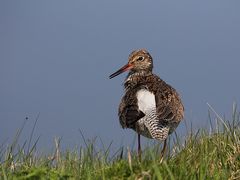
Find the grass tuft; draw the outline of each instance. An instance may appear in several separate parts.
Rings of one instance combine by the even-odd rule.
[[[107,147],[103,144],[101,139],[99,139],[103,148],[99,150],[96,146],[97,138],[91,140],[87,140],[79,129],[79,132],[84,142],[84,146],[77,149],[61,151],[61,138],[54,139],[55,145],[55,149],[53,153],[45,156],[37,154],[36,147],[39,137],[32,144],[34,131],[38,117],[37,118],[30,136],[30,141],[24,143],[19,146],[18,141],[26,122],[26,119],[17,133],[11,145],[6,147],[4,142],[0,147],[0,158],[1,162],[0,175],[0,179],[161,179],[169,179],[173,180],[178,179],[240,179],[240,122],[236,104],[233,105],[233,113],[230,121],[223,118],[208,104],[209,108],[210,127],[210,132],[200,128],[195,134],[191,128],[187,137],[183,140],[176,134],[171,137],[172,144],[168,148],[169,152],[164,159],[160,160],[160,144],[155,144],[147,147],[143,150],[141,162],[137,157],[137,153],[129,148],[120,147],[111,157],[110,152],[112,141]],[[216,125],[212,125],[215,119]]]

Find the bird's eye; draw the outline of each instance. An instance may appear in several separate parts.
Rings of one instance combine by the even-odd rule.
[[[137,61],[141,61],[145,59],[143,58],[145,57],[141,56],[137,58]]]

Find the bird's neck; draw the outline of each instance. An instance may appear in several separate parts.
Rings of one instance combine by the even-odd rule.
[[[152,74],[152,73],[153,72],[144,70],[140,70],[138,71],[131,71],[129,72],[127,78],[126,76],[126,80],[132,77],[141,76],[148,76]]]
[[[152,71],[130,71],[125,80],[124,85],[126,89],[132,88],[138,84],[140,84],[145,77],[150,76],[152,75]]]

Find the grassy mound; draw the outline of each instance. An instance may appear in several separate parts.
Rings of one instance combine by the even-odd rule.
[[[111,158],[109,154],[109,148],[100,151],[95,148],[93,141],[85,141],[86,147],[70,151],[61,152],[59,146],[61,140],[55,140],[56,150],[53,155],[43,156],[36,155],[35,144],[26,150],[25,145],[21,146],[17,145],[18,134],[16,139],[10,147],[0,147],[0,156],[1,160],[0,171],[0,178],[3,179],[240,179],[240,137],[239,114],[234,111],[233,119],[229,122],[218,117],[217,120],[220,124],[215,131],[210,133],[203,130],[194,133],[190,133],[184,142],[180,142],[176,136],[175,140],[168,154],[164,159],[159,160],[159,144],[150,147],[146,147],[142,155],[142,161],[138,160],[136,153],[128,149],[119,151]]]

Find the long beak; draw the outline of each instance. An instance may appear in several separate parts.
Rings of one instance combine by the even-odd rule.
[[[115,78],[113,77],[117,76],[122,73],[133,68],[133,65],[129,64],[127,64],[121,68],[117,71],[109,76],[110,79]]]

